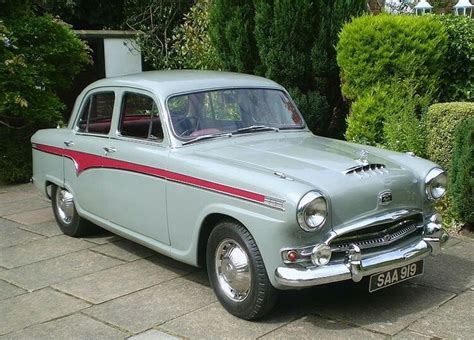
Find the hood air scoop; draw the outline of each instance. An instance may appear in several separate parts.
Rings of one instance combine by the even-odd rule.
[[[387,171],[385,164],[375,163],[371,163],[373,164],[368,164],[358,165],[347,169],[342,172],[346,175],[352,175],[354,174],[361,178],[374,176],[381,175],[388,173],[388,169]]]

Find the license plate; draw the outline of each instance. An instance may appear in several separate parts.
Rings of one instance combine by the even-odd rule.
[[[423,274],[423,260],[416,262],[410,264],[387,271],[371,275],[370,277],[369,292],[373,292],[378,290],[398,283],[412,278]]]

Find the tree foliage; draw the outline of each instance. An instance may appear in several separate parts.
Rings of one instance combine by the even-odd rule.
[[[341,92],[340,71],[336,59],[336,51],[335,47],[338,41],[338,36],[344,23],[348,22],[351,18],[359,16],[367,11],[367,0],[322,0],[320,3],[320,14],[321,20],[320,25],[311,53],[312,64],[316,83],[315,85],[319,92],[323,94],[327,101],[328,105],[328,111],[329,135],[337,137],[341,137],[345,128],[345,118],[349,108],[348,104],[344,99]]]
[[[239,1],[229,0],[212,0],[212,5],[210,8],[210,13],[209,34],[213,45],[216,49],[225,70],[247,73],[253,73],[259,63],[259,61],[254,34],[254,0],[243,0]]]
[[[182,24],[175,29],[174,36],[174,42],[173,46],[175,62],[178,68],[193,69],[200,69],[217,70],[222,67],[222,63],[219,57],[216,49],[212,43],[209,34],[210,11],[211,0],[198,0],[184,16],[184,20]]]
[[[21,11],[10,11],[0,18],[0,34],[2,47],[0,53],[0,179],[11,182],[27,180],[31,174],[31,146],[29,142],[30,137],[37,129],[55,126],[62,116],[63,105],[55,93],[60,89],[67,88],[75,75],[90,61],[87,46],[77,38],[66,24],[47,15],[43,16],[34,16],[27,2]]]
[[[168,69],[177,67],[173,54],[174,36],[174,31],[183,21],[184,15],[189,9],[192,3],[192,0],[128,0],[132,3],[128,6],[126,26],[130,29],[141,32],[137,36],[137,43],[146,62],[156,69]]]

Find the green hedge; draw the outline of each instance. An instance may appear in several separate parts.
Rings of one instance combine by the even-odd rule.
[[[474,117],[470,117],[457,127],[454,139],[454,149],[452,159],[452,163],[450,181],[451,186],[450,191],[452,198],[453,208],[462,221],[470,226],[474,226]]]
[[[416,79],[419,93],[436,94],[442,71],[443,59],[447,49],[447,35],[441,22],[432,16],[381,15],[377,16],[366,15],[355,19],[343,27],[337,47],[337,61],[340,67],[343,84],[342,90],[344,95],[351,100],[356,99],[377,84],[393,85],[400,79]]]
[[[443,15],[436,17],[443,25],[448,35],[447,48],[444,65],[441,67],[443,70],[440,85],[440,101],[448,102],[459,101],[474,101],[474,20],[466,16]]]
[[[450,173],[452,156],[453,152],[454,136],[456,129],[466,118],[474,116],[474,103],[460,102],[442,103],[432,105],[424,116],[424,123],[426,131],[426,149],[427,157],[440,165]]]

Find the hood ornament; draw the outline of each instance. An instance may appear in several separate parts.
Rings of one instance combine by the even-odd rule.
[[[362,164],[362,165],[366,165],[369,164],[368,158],[369,154],[369,152],[367,150],[363,149],[359,151],[358,150],[357,154],[359,158],[355,160],[358,162]]]

